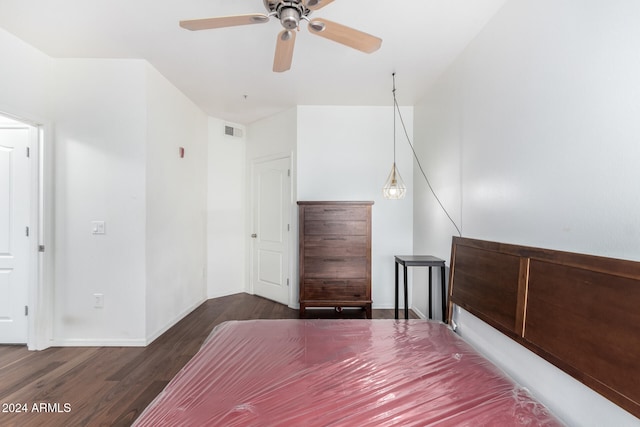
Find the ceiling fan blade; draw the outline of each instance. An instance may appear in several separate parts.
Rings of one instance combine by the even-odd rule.
[[[296,32],[292,30],[283,30],[278,36],[274,60],[273,71],[276,72],[283,72],[289,70],[291,66],[295,44]]]
[[[377,50],[381,47],[382,39],[369,34],[340,24],[324,19],[315,19],[310,21],[308,25],[310,32],[317,35],[367,53],[371,53]]]
[[[322,8],[333,2],[335,0],[306,0],[305,3],[306,7],[310,9],[311,10],[317,10]]]
[[[180,21],[179,25],[183,28],[193,31],[245,25],[264,23],[269,21],[269,17],[264,14],[248,14],[244,15],[239,15],[218,17],[210,18],[187,20]]]

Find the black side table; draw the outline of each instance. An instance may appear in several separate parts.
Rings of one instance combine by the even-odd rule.
[[[404,307],[405,319],[408,319],[408,295],[407,272],[407,267],[428,267],[428,302],[429,306],[428,311],[429,319],[432,319],[433,293],[432,292],[432,280],[431,267],[440,267],[441,271],[441,276],[442,298],[441,298],[443,318],[443,322],[447,323],[446,302],[445,271],[445,261],[436,257],[428,255],[395,255],[395,319],[399,319],[399,265],[404,266]]]

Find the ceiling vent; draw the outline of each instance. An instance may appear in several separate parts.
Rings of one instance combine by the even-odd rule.
[[[224,131],[225,135],[229,136],[238,137],[242,137],[243,133],[242,129],[236,128],[232,126],[225,125],[225,129]]]

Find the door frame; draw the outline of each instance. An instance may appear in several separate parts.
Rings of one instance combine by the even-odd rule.
[[[281,153],[255,158],[251,160],[249,203],[249,211],[247,216],[249,233],[247,233],[248,263],[248,279],[249,277],[248,289],[250,294],[255,295],[254,282],[254,240],[250,235],[254,230],[255,212],[256,208],[255,203],[256,190],[254,185],[255,179],[255,172],[257,164],[278,160],[287,159],[289,163],[289,168],[291,175],[289,189],[289,215],[291,227],[289,234],[288,255],[288,274],[289,278],[288,295],[288,307],[293,308],[297,308],[297,300],[294,293],[294,288],[297,288],[297,263],[296,259],[297,237],[297,215],[294,215],[295,197],[295,185],[294,156],[292,152],[290,153]]]
[[[52,232],[53,218],[52,201],[53,177],[52,150],[51,125],[47,122],[38,120],[26,119],[26,115],[14,115],[1,108],[0,115],[30,127],[30,157],[32,162],[29,181],[30,201],[29,225],[31,233],[35,238],[30,241],[28,267],[28,318],[27,349],[32,350],[44,350],[52,344],[53,331],[52,327],[53,321],[52,299],[53,277],[53,249]],[[44,251],[39,250],[43,247]]]

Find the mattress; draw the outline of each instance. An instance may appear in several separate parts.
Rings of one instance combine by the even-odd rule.
[[[556,426],[563,425],[549,411],[442,323],[420,320],[255,320],[226,322],[216,327],[198,352],[136,420],[135,426],[428,426]]]

